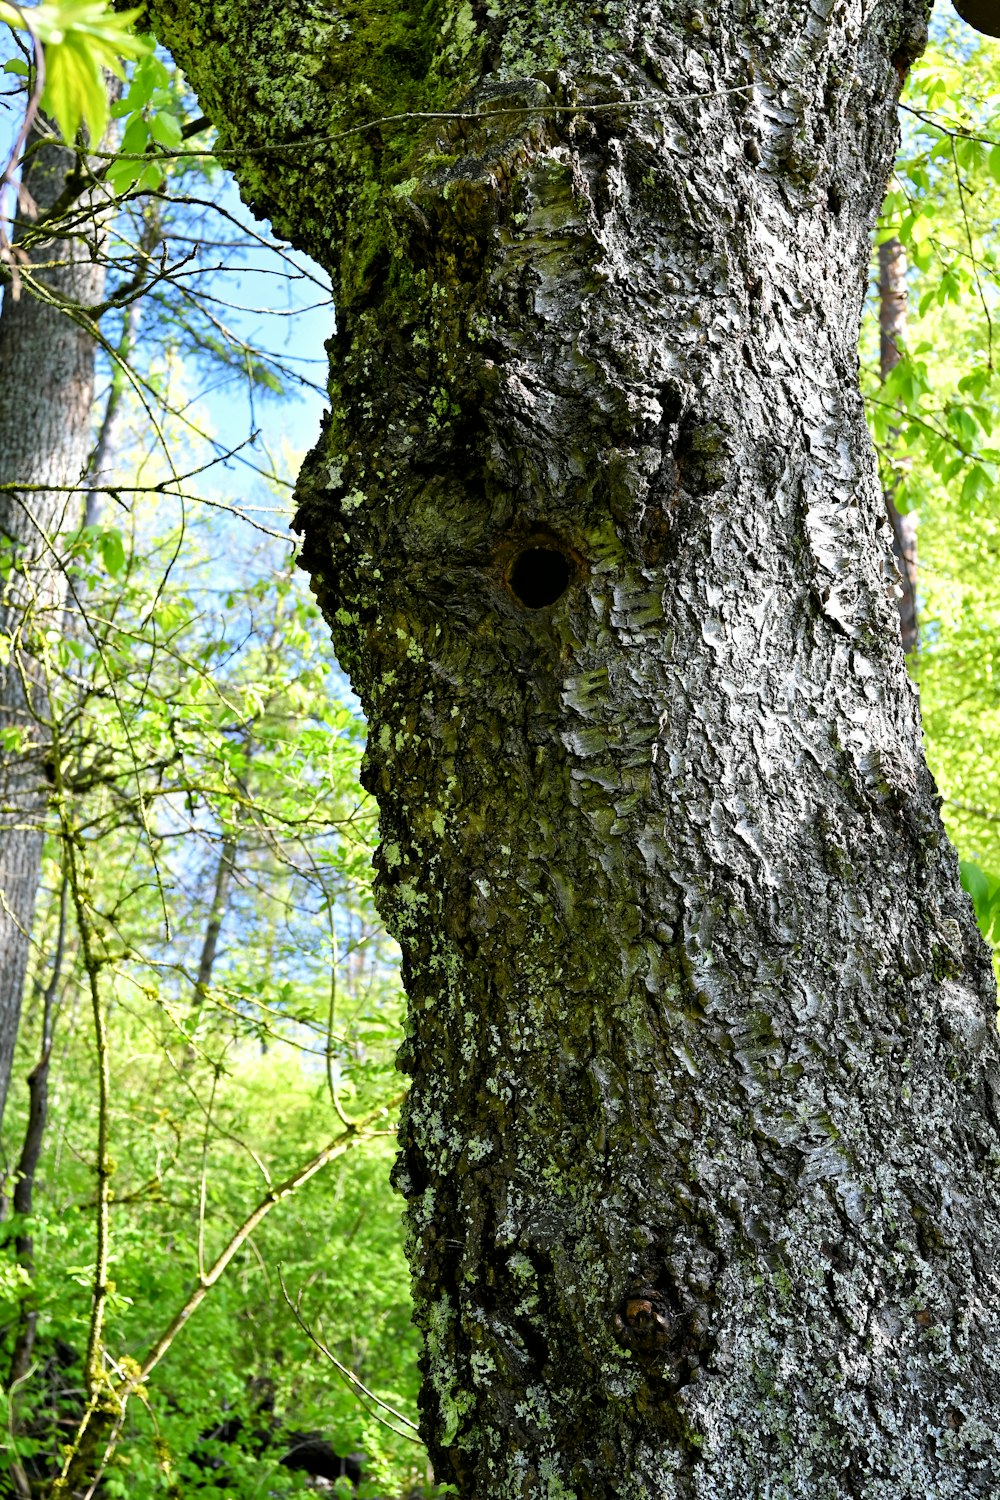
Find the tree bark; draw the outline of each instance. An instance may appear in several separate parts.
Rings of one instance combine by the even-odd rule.
[[[17,1262],[32,1278],[35,1266],[34,1239],[30,1223],[33,1203],[33,1192],[48,1121],[49,1077],[59,990],[66,944],[69,884],[64,875],[60,896],[59,915],[52,969],[43,997],[41,1034],[38,1060],[29,1077],[29,1111],[23,1144],[14,1176],[13,1208],[23,1225],[14,1239]],[[7,1387],[13,1390],[29,1374],[37,1330],[39,1312],[33,1288],[21,1301]]]
[[[60,632],[67,584],[57,549],[60,530],[80,524],[82,507],[77,494],[58,487],[83,483],[92,441],[91,419],[94,394],[94,337],[86,318],[65,311],[65,302],[84,308],[100,302],[106,275],[98,249],[99,221],[86,199],[75,208],[76,230],[34,247],[27,259],[46,296],[6,291],[0,316],[0,485],[0,537],[5,565],[0,607],[0,729],[13,738],[0,742],[0,1117],[2,1121],[18,1029],[41,863],[45,819],[51,787],[45,771],[49,740],[47,691],[39,662],[39,643],[46,632]],[[42,214],[58,200],[77,161],[74,153],[33,136],[22,180],[37,210]]]
[[[893,237],[879,246],[880,375],[884,382],[902,358],[902,346],[905,342],[907,313],[906,258],[904,247]],[[901,514],[895,505],[895,486],[890,485],[885,488],[886,505],[893,534],[893,553],[899,570],[902,593],[898,601],[903,650],[908,655],[916,651],[918,640],[917,589],[917,516],[912,512]]]
[[[943,829],[895,622],[888,527],[857,385],[858,325],[875,218],[896,143],[895,97],[926,30],[922,0],[721,0],[715,7],[515,0],[502,6],[357,4],[335,16],[285,0],[160,0],[155,21],[232,149],[247,198],[334,272],[339,292],[330,420],[299,481],[305,561],[370,723],[365,779],[381,805],[378,899],[401,945],[411,1010],[402,1064],[412,1077],[399,1166],[423,1346],[422,1422],[437,1474],[466,1497],[951,1500],[993,1492],[1000,1481],[996,1173],[1000,1152],[993,975]],[[435,109],[481,113],[478,120],[367,121]]]

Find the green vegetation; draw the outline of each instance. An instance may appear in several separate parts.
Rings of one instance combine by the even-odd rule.
[[[108,1492],[258,1495],[302,1484],[276,1465],[293,1431],[320,1431],[339,1454],[366,1453],[366,1473],[397,1487],[422,1473],[408,1426],[359,1394],[309,1338],[310,1331],[375,1394],[414,1419],[417,1374],[396,1203],[387,1186],[400,1084],[392,1071],[400,1024],[400,995],[391,952],[371,903],[368,869],[374,832],[371,806],[357,784],[363,729],[325,659],[325,635],[303,585],[274,545],[240,548],[230,520],[195,514],[180,532],[164,503],[147,507],[153,532],[93,527],[67,542],[74,630],[50,638],[53,763],[52,835],[16,1076],[23,1081],[53,1038],[48,1122],[29,1224],[7,1213],[8,1252],[29,1231],[33,1254],[9,1254],[4,1264],[1,1359],[8,1370],[29,1314],[39,1319],[29,1367],[5,1395],[10,1451],[30,1474],[50,1469],[80,1413],[82,1387],[115,1404],[151,1358],[219,1254],[255,1208],[357,1120],[368,1121],[354,1145],[282,1201],[238,1247],[226,1271],[134,1391],[104,1482]],[[95,1370],[85,1368],[97,1302],[95,1144],[107,1131],[108,1283]],[[28,1122],[22,1088],[4,1126],[10,1169]],[[198,1445],[201,1437],[238,1416],[245,1423],[242,1443]],[[297,1326],[282,1286],[302,1312]]]
[[[920,646],[911,668],[918,683],[929,758],[942,795],[944,820],[962,858],[963,882],[973,898],[982,929],[994,944],[1000,942],[1000,593],[1000,326],[998,297],[1000,196],[1000,48],[996,42],[975,39],[965,25],[944,25],[912,73],[903,97],[903,144],[884,210],[879,236],[900,238],[910,264],[906,354],[883,387],[878,384],[877,308],[873,297],[861,345],[870,419],[884,478],[900,510],[914,510],[918,517]]]

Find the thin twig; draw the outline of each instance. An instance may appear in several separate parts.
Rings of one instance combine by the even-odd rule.
[[[220,160],[249,157],[285,151],[300,152],[308,148],[332,145],[387,125],[432,122],[463,122],[480,124],[494,119],[531,117],[541,115],[576,115],[645,108],[663,108],[685,103],[753,92],[756,85],[749,84],[729,88],[669,97],[644,96],[638,99],[624,99],[595,104],[554,105],[536,104],[478,111],[411,111],[382,116],[333,134],[242,148],[219,147],[218,142],[208,150],[159,150],[151,160],[215,157]],[[92,156],[114,160],[148,160],[147,153],[90,152]]]
[[[401,1422],[408,1431],[401,1432],[375,1412],[369,1411],[369,1415],[396,1435],[416,1443],[421,1442],[418,1426],[402,1413],[367,1388],[353,1370],[342,1363],[320,1339],[301,1316],[301,1291],[294,1304],[289,1295],[284,1281],[282,1269],[279,1264],[278,1273],[283,1298],[291,1310],[297,1324],[315,1346],[335,1367],[359,1399],[365,1398]]]
[[[138,1374],[129,1381],[130,1390],[144,1382],[167,1352],[180,1330],[185,1326],[247,1239],[278,1203],[291,1195],[332,1162],[353,1147],[371,1138],[370,1126],[399,1105],[406,1096],[403,1091],[356,1122],[283,1181],[270,1189],[233,1234],[208,1271],[198,1281],[186,1300],[144,1359]]]
[[[978,264],[975,254],[965,201],[964,191],[961,174],[958,163],[954,135],[950,135],[949,142],[960,206],[970,258],[972,262],[977,291],[987,323],[988,339],[988,368],[991,374],[993,370],[992,353],[992,339],[993,335],[992,322],[980,279]]]

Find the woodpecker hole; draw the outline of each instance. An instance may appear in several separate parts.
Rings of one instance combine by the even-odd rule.
[[[514,557],[508,569],[507,582],[514,597],[526,609],[537,610],[553,605],[563,596],[569,586],[573,571],[570,559],[561,551],[553,547],[533,546],[524,549]]]
[[[1000,37],[1000,17],[997,13],[995,0],[954,0],[954,8],[962,19],[976,30],[988,36]]]

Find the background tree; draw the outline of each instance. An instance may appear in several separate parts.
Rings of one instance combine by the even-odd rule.
[[[0,179],[0,271],[5,290],[0,318],[0,353],[5,377],[0,394],[0,568],[0,891],[0,1119],[2,1123],[29,952],[47,803],[46,768],[49,751],[42,730],[47,710],[38,668],[39,631],[56,628],[66,591],[53,542],[72,515],[72,485],[82,482],[90,450],[94,381],[94,317],[105,286],[104,253],[111,193],[96,177],[85,152],[67,149],[84,125],[91,145],[103,140],[124,57],[135,57],[146,49],[129,31],[135,11],[116,16],[99,5],[55,2],[28,16],[18,7],[0,4],[0,20],[16,39],[21,31],[20,56],[4,62],[5,77],[26,76],[28,104]],[[15,242],[8,235],[8,197],[17,203]],[[46,69],[43,43],[52,44]]]
[[[44,731],[48,712],[38,666],[38,633],[58,628],[67,590],[55,545],[61,531],[80,524],[72,487],[83,483],[92,446],[92,419],[95,391],[95,341],[86,310],[102,301],[105,278],[104,258],[90,243],[105,238],[108,191],[98,188],[77,205],[79,232],[37,242],[33,252],[18,250],[17,283],[10,282],[0,310],[0,482],[0,535],[4,543],[0,633],[4,661],[0,671],[0,982],[0,1121],[3,1115],[27,969],[50,783],[45,769],[50,750]],[[77,155],[49,136],[37,131],[31,139],[20,190],[33,215],[47,215],[64,193],[68,175],[77,169]],[[37,295],[21,294],[27,267],[38,276]]]

